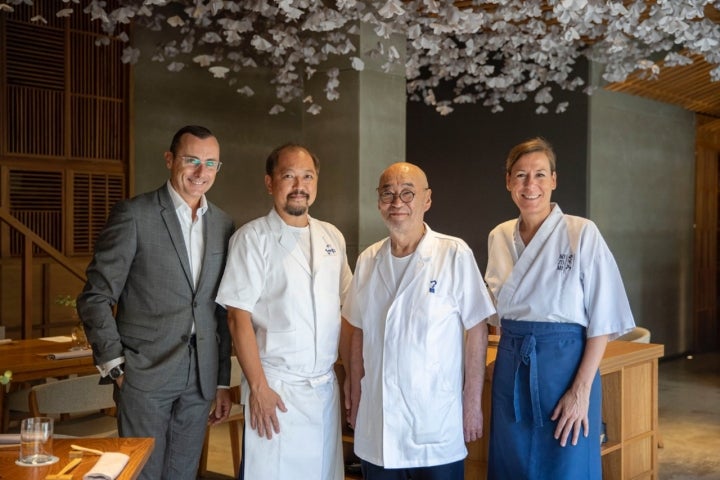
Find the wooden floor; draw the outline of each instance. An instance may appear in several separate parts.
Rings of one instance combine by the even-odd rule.
[[[233,465],[229,439],[229,431],[227,423],[211,427],[210,444],[208,454],[208,469],[213,473],[199,478],[206,479],[233,479]]]

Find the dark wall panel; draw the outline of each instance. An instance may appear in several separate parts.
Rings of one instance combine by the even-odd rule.
[[[506,155],[515,144],[534,136],[542,136],[552,143],[557,155],[558,187],[553,196],[565,213],[586,216],[587,183],[588,99],[584,93],[553,92],[559,99],[570,101],[566,113],[535,114],[536,105],[531,102],[508,105],[502,113],[491,113],[489,109],[480,105],[460,105],[449,115],[441,116],[431,108],[419,102],[407,102],[407,161],[419,165],[427,174],[433,193],[433,204],[426,216],[426,221],[434,230],[463,238],[473,249],[478,263],[483,273],[487,262],[487,235],[496,224],[518,216],[518,211],[505,188],[504,167]]]

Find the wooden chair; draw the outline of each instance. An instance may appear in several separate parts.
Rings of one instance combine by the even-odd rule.
[[[651,339],[651,331],[643,327],[636,326],[633,330],[615,339],[617,340],[626,341],[640,343],[649,343]]]
[[[118,436],[112,384],[99,385],[100,375],[94,374],[53,381],[33,386],[28,389],[15,392],[11,395],[8,402],[13,410],[20,411],[27,411],[30,416],[50,416],[55,418],[54,434],[75,437],[114,437]],[[27,408],[23,409],[21,403],[23,398],[27,399]]]
[[[230,394],[232,402],[232,407],[228,418],[224,423],[228,424],[233,465],[234,479],[238,476],[241,455],[240,438],[240,434],[244,424],[244,412],[243,405],[240,404],[240,387],[242,375],[242,371],[237,358],[233,355],[231,367]],[[213,427],[207,427],[198,470],[199,477],[205,476],[209,473],[208,466],[208,455],[210,436],[210,430]]]

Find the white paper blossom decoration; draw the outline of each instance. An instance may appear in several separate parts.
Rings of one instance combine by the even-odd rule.
[[[237,88],[237,93],[239,93],[241,94],[249,97],[254,95],[254,91],[247,85],[243,87],[238,89]]]
[[[115,37],[118,25],[132,22],[139,27],[165,31],[166,42],[152,52],[143,52],[155,61],[166,63],[168,71],[179,72],[190,61],[232,85],[241,81],[240,76],[250,68],[270,69],[274,74],[275,93],[281,105],[306,97],[304,83],[317,72],[330,71],[331,65],[362,72],[370,59],[387,72],[399,66],[405,70],[409,99],[426,102],[444,116],[453,111],[453,105],[477,102],[497,112],[507,103],[534,99],[538,113],[566,111],[567,102],[552,106],[557,89],[593,91],[572,71],[581,56],[604,65],[603,78],[610,82],[623,81],[633,72],[640,71],[648,78],[656,77],[663,68],[686,64],[697,54],[711,65],[710,80],[720,82],[720,0],[457,0],[269,0],[123,0],[115,10],[109,10],[105,1],[64,0],[57,2],[56,16],[88,15],[92,21],[100,22],[104,33],[127,43],[127,38]],[[9,16],[32,5],[34,0],[4,0],[0,5],[0,15]],[[337,75],[329,75],[324,90],[327,101],[335,101],[343,92]],[[126,48],[122,56],[124,62],[135,63],[142,52]],[[359,31],[376,33],[377,40],[359,39]],[[306,111],[317,115],[323,108],[313,101]],[[272,115],[281,113],[286,109],[278,104],[269,108]],[[106,46],[110,39],[100,35],[95,43]],[[44,17],[34,16],[35,22],[44,22]],[[235,90],[247,96],[245,87]]]
[[[140,50],[135,48],[130,47],[126,47],[123,51],[122,57],[121,58],[123,63],[136,63],[138,58],[140,54]]]
[[[230,70],[229,68],[222,66],[213,66],[208,69],[210,73],[212,73],[215,78],[226,78],[227,74]]]

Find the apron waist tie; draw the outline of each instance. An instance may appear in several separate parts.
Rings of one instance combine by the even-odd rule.
[[[520,362],[525,365],[529,366],[529,380],[528,385],[533,417],[533,423],[535,427],[543,427],[542,416],[540,406],[537,364],[536,343],[536,339],[534,335],[525,335],[520,350],[520,361],[516,367],[514,382],[514,391],[513,398],[515,418],[515,422],[520,422],[521,418],[520,400],[520,381],[518,373],[520,366]]]
[[[317,375],[313,374],[302,374],[289,371],[285,369],[276,368],[265,365],[263,365],[264,372],[268,378],[276,378],[281,380],[286,383],[293,385],[305,385],[313,388],[333,382],[335,378],[334,371],[335,370],[331,369],[325,373]]]

